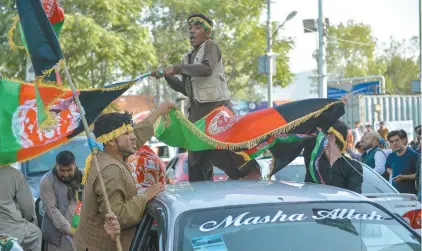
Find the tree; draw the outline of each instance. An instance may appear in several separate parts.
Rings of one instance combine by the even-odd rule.
[[[338,79],[352,77],[358,77],[370,75],[379,75],[383,70],[377,61],[375,56],[376,40],[372,33],[370,26],[360,23],[356,23],[351,20],[345,24],[341,23],[339,25],[329,27],[328,31],[326,53],[327,71],[330,79]]]
[[[341,23],[328,29],[327,44],[327,53],[326,57],[328,74],[330,79],[336,79],[356,77],[361,77],[373,75],[383,75],[386,80],[386,92],[393,94],[411,94],[411,81],[417,79],[419,70],[418,61],[419,53],[417,37],[398,41],[392,39],[386,44],[378,44],[372,33],[370,26],[350,21],[346,24]],[[377,49],[381,52],[376,54]]]
[[[144,8],[148,2],[141,0],[130,1],[126,0],[115,0],[111,1],[103,0],[67,0],[59,2],[65,12],[65,23],[60,38],[60,43],[72,76],[79,88],[86,87],[102,86],[119,78],[133,77],[146,71],[147,63],[156,64],[155,50],[153,46],[148,27],[141,23]],[[7,48],[7,39],[2,37],[0,41],[0,54],[4,60],[0,61],[0,69],[8,73],[15,72],[17,76],[23,77],[25,66],[25,52],[10,52]],[[1,7],[2,21],[0,25],[0,31],[4,34],[11,22],[11,17],[17,13],[15,9],[8,7]],[[19,42],[16,34],[15,41]]]
[[[162,67],[172,64],[180,63],[183,55],[190,50],[188,39],[186,18],[192,13],[203,13],[212,17],[215,27],[213,33],[214,38],[219,44],[222,50],[227,79],[233,98],[250,99],[253,85],[261,85],[266,82],[266,77],[257,73],[258,56],[265,54],[266,42],[265,24],[260,21],[260,16],[265,6],[265,0],[238,0],[234,1],[214,0],[188,0],[183,2],[172,0],[156,0],[151,4],[145,20],[151,25],[154,39],[154,45],[157,51],[157,64],[153,67]],[[276,37],[273,46],[273,51],[280,54],[277,63],[277,74],[274,78],[274,85],[285,86],[291,82],[292,76],[288,64],[288,53],[294,44],[291,40]]]
[[[391,39],[388,45],[384,50],[381,59],[386,67],[384,74],[386,81],[386,88],[387,92],[397,94],[411,94],[411,81],[417,79],[418,79],[419,69],[418,58],[419,60],[418,38],[416,37],[410,39],[398,41]]]

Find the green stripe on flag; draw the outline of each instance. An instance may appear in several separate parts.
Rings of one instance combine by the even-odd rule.
[[[165,121],[167,120],[164,116],[158,122],[158,124],[155,129],[155,137],[161,141],[171,146],[175,147],[179,147],[193,151],[199,151],[203,150],[216,149],[216,147],[209,143],[207,141],[204,137],[199,137],[198,132],[204,132],[205,124],[205,119],[201,119],[194,124],[195,128],[186,125],[187,120],[181,112],[177,110],[173,110],[168,114],[170,121]]]
[[[309,165],[309,170],[312,178],[314,182],[320,183],[318,178],[316,177],[317,173],[316,175],[314,168],[315,170],[314,164],[315,166],[315,158],[317,158],[320,156],[317,156],[319,151],[320,151],[320,146],[325,137],[324,133],[319,132],[317,138],[315,146],[311,154],[311,157]]]
[[[18,83],[4,80],[0,80],[0,101],[1,99],[0,113],[0,163],[12,163],[16,162],[17,156],[17,152],[22,148],[16,139],[13,134],[11,122],[13,117],[13,114],[19,106],[20,83]]]

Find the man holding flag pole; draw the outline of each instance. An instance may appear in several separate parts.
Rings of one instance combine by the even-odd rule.
[[[194,123],[210,113],[224,106],[228,112],[232,113],[230,99],[230,92],[226,81],[222,55],[221,51],[217,43],[211,39],[213,25],[213,21],[208,17],[202,14],[193,14],[188,17],[187,22],[189,29],[189,39],[193,50],[186,54],[183,59],[182,64],[169,66],[162,70],[153,73],[152,76],[156,78],[160,78],[164,77],[171,88],[187,96],[189,100],[189,114],[188,118],[190,122]],[[260,173],[259,164],[254,160],[247,162],[243,157],[231,151],[225,150],[206,150],[202,151],[189,151],[188,162],[189,181],[197,181],[212,180],[213,176],[213,166],[220,168],[232,179],[238,179],[243,177],[252,171]],[[182,74],[182,81],[175,76],[173,76],[178,74]]]
[[[137,81],[130,81],[122,87],[110,88],[108,94],[106,89],[87,92],[85,97],[78,98],[79,93],[72,80],[59,44],[57,38],[60,30],[53,30],[52,21],[46,14],[41,1],[33,0],[17,0],[16,4],[19,16],[16,20],[20,26],[25,47],[30,55],[36,76],[36,86],[25,85],[21,83],[12,83],[21,100],[26,102],[25,95],[21,95],[23,90],[35,87],[37,110],[37,115],[44,113],[43,117],[37,116],[37,131],[41,134],[42,130],[52,131],[62,119],[52,113],[52,107],[55,103],[55,99],[43,92],[39,91],[38,87],[55,92],[64,97],[70,93],[66,90],[62,90],[52,85],[46,86],[45,84],[57,83],[56,75],[51,73],[55,70],[64,69],[79,116],[77,127],[58,136],[55,140],[60,140],[63,144],[68,136],[77,135],[76,131],[85,131],[91,149],[91,153],[85,173],[83,183],[87,182],[86,190],[83,202],[80,225],[77,229],[76,250],[117,250],[128,250],[133,236],[134,226],[139,220],[142,215],[146,202],[163,189],[161,184],[156,185],[142,195],[136,195],[135,183],[128,169],[124,163],[124,158],[135,149],[135,143],[141,144],[149,139],[153,134],[152,124],[161,116],[169,112],[175,105],[168,103],[163,104],[143,122],[133,128],[130,114],[117,113],[105,115],[97,121],[94,132],[98,138],[96,140],[104,145],[99,144],[91,137],[89,125],[98,113],[106,107],[108,101],[95,103],[95,107],[82,106],[81,99],[87,101],[88,96],[101,95],[108,100],[122,92]],[[119,236],[115,236],[115,243],[110,241],[103,227],[105,215],[115,214],[122,225],[122,243]],[[69,110],[71,103],[67,103],[68,97],[55,108],[57,115]],[[37,151],[45,151],[61,142],[40,142],[47,145]],[[8,145],[10,151],[18,151],[22,145]],[[92,230],[87,234],[80,235],[81,230]],[[94,169],[88,177],[90,168],[94,164]],[[6,88],[6,82],[2,82],[0,87]],[[6,143],[17,141],[11,138]],[[31,151],[25,158],[33,156]],[[120,182],[109,182],[117,178]],[[8,152],[2,153],[1,157],[5,157]],[[104,147],[104,152],[97,151]],[[1,159],[6,163],[11,160]],[[7,121],[14,118],[8,117]],[[8,112],[3,115],[9,116]],[[32,95],[34,93],[24,92]],[[17,154],[16,158],[20,158]]]

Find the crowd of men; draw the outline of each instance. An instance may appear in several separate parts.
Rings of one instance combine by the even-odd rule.
[[[419,176],[421,156],[421,126],[414,127],[416,138],[410,143],[406,131],[400,130],[389,131],[385,126],[384,122],[379,122],[379,127],[377,131],[373,130],[370,125],[365,126],[365,130],[363,130],[358,121],[353,129],[349,129],[348,138],[348,147],[347,152],[353,158],[361,161],[369,166],[391,183],[399,192],[406,193],[417,194],[419,201],[421,200],[420,191]]]

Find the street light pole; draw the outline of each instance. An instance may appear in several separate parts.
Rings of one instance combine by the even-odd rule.
[[[323,0],[318,0],[318,34],[319,40],[318,59],[318,63],[319,85],[319,97],[322,98],[326,98],[327,96],[327,82],[326,69],[325,54],[324,33],[324,28],[323,7]]]
[[[272,92],[273,85],[272,80],[272,73],[273,75],[272,68],[273,70],[272,61],[272,45],[271,20],[271,0],[267,0],[267,61],[268,69],[267,78],[267,82],[268,88],[267,86],[268,92],[268,107],[273,107]]]

